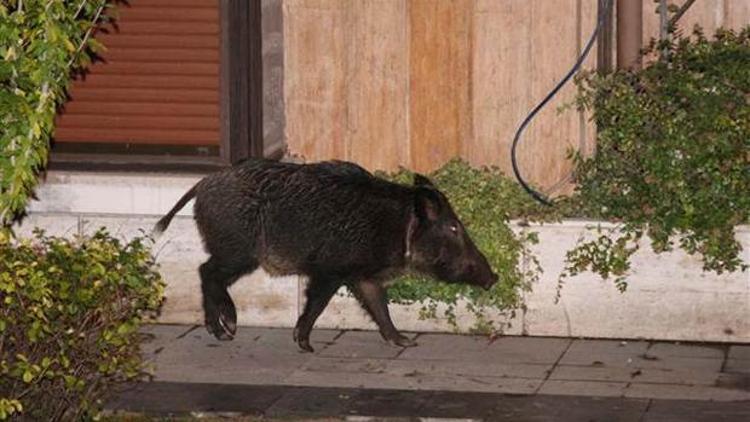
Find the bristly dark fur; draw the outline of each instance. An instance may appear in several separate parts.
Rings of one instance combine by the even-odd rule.
[[[309,164],[294,164],[252,159],[203,179],[182,197],[171,211],[156,224],[155,232],[163,232],[175,214],[195,196],[194,216],[210,258],[200,268],[207,329],[221,339],[232,339],[236,330],[236,310],[226,288],[240,277],[260,267],[275,276],[297,274],[309,277],[306,307],[295,328],[295,338],[302,350],[310,350],[309,335],[315,321],[339,287],[346,284],[378,324],[383,337],[392,343],[404,346],[414,343],[396,331],[388,314],[384,283],[390,277],[409,266],[449,282],[468,282],[488,288],[498,278],[466,234],[445,197],[424,176],[415,177],[415,186],[403,186],[377,178],[356,164],[338,161]]]

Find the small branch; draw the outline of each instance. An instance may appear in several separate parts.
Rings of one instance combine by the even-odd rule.
[[[669,50],[665,44],[669,39],[669,29],[667,0],[660,0],[659,5],[660,29],[660,42],[662,45],[660,55],[661,60],[665,62],[668,58],[668,54]]]
[[[82,0],[82,1],[73,17],[74,20],[77,19],[80,13],[87,2],[89,0]]]
[[[104,8],[106,4],[106,1],[103,1],[91,22],[91,26],[86,32],[86,34],[68,63],[68,69],[72,65],[74,61],[76,56],[80,53],[85,46],[99,19]]]
[[[686,0],[686,1],[674,15],[673,15],[668,24],[669,28],[673,28],[679,20],[687,11],[693,4],[696,0]]]

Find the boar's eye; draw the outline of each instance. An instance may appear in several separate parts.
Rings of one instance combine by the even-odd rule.
[[[458,232],[458,226],[455,224],[451,224],[449,227],[450,231],[455,234],[459,233]]]

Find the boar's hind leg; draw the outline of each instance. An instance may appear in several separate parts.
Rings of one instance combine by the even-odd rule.
[[[226,289],[241,276],[254,270],[258,265],[246,265],[236,268],[227,267],[220,265],[216,258],[212,257],[200,266],[201,285],[203,296],[203,304],[206,328],[212,334],[219,340],[233,340],[237,327],[236,308]]]
[[[385,288],[377,282],[361,281],[350,285],[355,296],[377,324],[382,337],[390,344],[405,347],[416,346],[416,342],[400,334],[394,325],[390,317],[387,305],[387,298]]]
[[[305,307],[296,324],[293,335],[294,339],[302,351],[314,352],[314,349],[310,346],[309,339],[310,334],[315,322],[327,305],[332,297],[341,285],[341,283],[334,280],[325,279],[316,277],[310,277],[306,291],[306,302]]]

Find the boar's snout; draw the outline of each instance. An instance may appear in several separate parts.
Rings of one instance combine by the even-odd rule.
[[[479,261],[480,261],[478,265],[470,264],[469,269],[465,275],[466,281],[488,290],[499,280],[499,276],[492,271],[484,256],[480,256]]]
[[[489,290],[499,279],[499,277],[497,274],[490,272],[490,276],[484,284],[483,287],[485,290]]]

